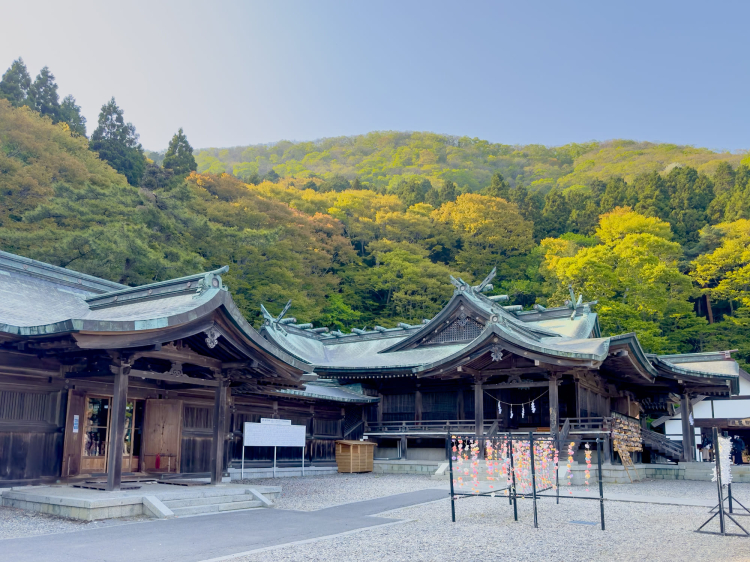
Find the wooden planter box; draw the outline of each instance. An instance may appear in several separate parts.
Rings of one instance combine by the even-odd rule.
[[[336,460],[339,473],[351,473],[372,472],[374,451],[376,444],[368,441],[358,441],[340,440],[336,442]]]

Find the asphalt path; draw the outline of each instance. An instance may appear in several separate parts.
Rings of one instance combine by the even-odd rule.
[[[155,520],[73,532],[0,540],[0,562],[115,562],[174,561],[197,562],[244,552],[307,540],[312,540],[366,528],[395,523],[400,520],[372,516],[383,512],[446,498],[447,490],[428,489],[366,501],[351,503],[310,512],[274,509],[258,509],[162,520]]]

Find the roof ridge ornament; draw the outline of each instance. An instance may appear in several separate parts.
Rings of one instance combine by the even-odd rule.
[[[484,279],[479,285],[472,287],[473,290],[478,293],[489,292],[494,288],[490,281],[492,281],[496,275],[497,271],[497,267],[493,267],[491,271]]]

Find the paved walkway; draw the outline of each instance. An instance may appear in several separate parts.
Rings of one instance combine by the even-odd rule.
[[[446,498],[447,494],[445,489],[429,489],[367,501],[359,502],[308,512],[273,509],[258,509],[201,516],[142,522],[82,531],[15,539],[0,540],[0,560],[18,562],[91,562],[175,561],[196,562],[263,548],[338,534],[360,529],[398,522],[397,519],[375,518],[371,515],[395,509]]]

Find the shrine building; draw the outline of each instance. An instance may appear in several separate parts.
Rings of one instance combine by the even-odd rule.
[[[494,272],[476,287],[452,278],[455,294],[440,313],[420,324],[342,332],[300,323],[287,315],[289,304],[275,317],[262,307],[263,325],[258,333],[240,313],[221,277],[227,268],[137,287],[130,287],[0,251],[0,487],[99,478],[110,489],[119,489],[123,476],[210,477],[215,484],[241,463],[243,423],[278,417],[306,427],[305,465],[334,465],[336,439],[369,439],[377,443],[376,458],[441,461],[446,459],[446,435],[458,431],[482,437],[509,431],[533,431],[574,439],[593,435],[606,439],[605,456],[616,461],[615,422],[635,427],[644,448],[638,461],[693,460],[696,452],[690,414],[682,417],[682,444],[646,428],[644,420],[692,411],[696,399],[724,400],[738,393],[740,368],[727,351],[663,356],[644,353],[634,333],[602,338],[594,305],[572,297],[566,307],[528,310],[502,304],[508,297],[487,295]],[[270,467],[274,448],[247,448],[247,466]],[[300,463],[300,450],[278,450],[278,463]]]
[[[333,462],[336,441],[362,429],[362,405],[378,399],[327,380],[318,384],[311,365],[294,357],[263,337],[244,319],[222,281],[223,269],[137,287],[130,287],[0,251],[0,487],[90,478],[106,481],[107,489],[118,489],[123,475],[143,474],[208,476],[216,484],[229,468],[240,465],[243,422],[257,422],[262,417],[287,419],[306,428],[305,463]],[[247,448],[247,466],[270,466],[274,448]],[[299,467],[301,451],[280,449],[278,461],[282,467],[287,458]]]
[[[400,324],[393,328],[376,326],[371,330],[332,331],[271,316],[264,308],[265,323],[260,333],[291,357],[310,366],[320,378],[348,385],[361,384],[364,393],[380,398],[376,404],[364,406],[364,437],[377,441],[376,457],[412,460],[446,460],[445,437],[450,432],[470,432],[480,437],[508,431],[550,433],[556,438],[602,437],[605,462],[619,458],[614,419],[633,429],[637,462],[695,461],[695,432],[690,421],[693,405],[702,398],[725,400],[739,393],[740,368],[728,351],[671,355],[645,354],[634,332],[602,338],[594,305],[573,294],[565,307],[524,309],[520,306],[502,305],[508,296],[487,296],[495,270],[478,287],[453,278],[454,296],[436,316],[417,325]],[[673,416],[677,410],[690,413],[682,418],[682,443],[646,428],[646,417]]]

